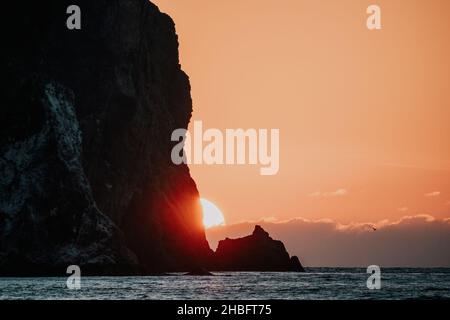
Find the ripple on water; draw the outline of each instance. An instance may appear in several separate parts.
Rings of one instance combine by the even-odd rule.
[[[66,286],[66,278],[0,278],[0,299],[450,299],[450,269],[441,268],[437,269],[409,269],[395,268],[382,270],[382,290],[368,290],[366,286],[367,274],[365,269],[357,268],[308,268],[306,273],[217,272],[214,277],[173,275],[157,277],[82,277],[82,288],[78,290],[69,290]]]

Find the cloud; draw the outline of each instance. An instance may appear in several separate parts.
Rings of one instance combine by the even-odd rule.
[[[416,215],[414,216],[406,216],[396,221],[391,222],[386,220],[377,222],[341,224],[331,220],[311,220],[300,218],[284,221],[263,221],[257,223],[267,230],[274,239],[282,240],[291,255],[297,255],[305,266],[338,266],[349,267],[356,266],[365,267],[374,264],[386,267],[390,266],[409,267],[450,267],[450,251],[448,247],[450,243],[450,219],[437,219],[429,215]],[[254,228],[255,222],[246,222],[237,224],[209,229],[207,231],[207,236],[212,248],[216,248],[218,241],[227,237],[234,238],[250,234]]]
[[[401,212],[405,212],[409,210],[409,208],[407,207],[401,207],[397,209],[397,210]]]
[[[333,197],[344,196],[348,194],[348,192],[346,189],[342,188],[338,189],[338,190],[330,192],[321,192],[319,191],[309,194],[310,197]]]
[[[426,197],[436,197],[440,195],[441,194],[440,191],[435,191],[425,194]]]

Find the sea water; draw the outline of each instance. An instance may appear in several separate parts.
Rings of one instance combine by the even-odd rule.
[[[213,276],[188,276],[178,273],[165,276],[101,277],[81,277],[81,288],[77,290],[69,290],[66,283],[67,278],[61,277],[26,278],[0,278],[0,299],[450,299],[450,268],[381,268],[381,289],[371,291],[367,286],[367,279],[370,275],[363,268],[307,268],[306,273],[254,272],[215,272]]]

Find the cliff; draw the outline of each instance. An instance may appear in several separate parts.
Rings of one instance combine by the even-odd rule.
[[[212,255],[203,230],[197,189],[187,167],[173,165],[170,158],[171,134],[174,129],[187,127],[192,111],[189,79],[179,66],[177,38],[173,21],[147,0],[110,0],[80,1],[51,0],[34,2],[10,1],[1,6],[6,18],[1,22],[8,28],[2,28],[2,106],[0,115],[0,275],[13,274],[27,275],[63,274],[69,264],[80,265],[83,274],[129,274],[187,270],[211,263]],[[81,30],[66,29],[67,7],[73,3],[81,7]]]
[[[189,79],[179,66],[178,43],[173,21],[147,0],[49,0],[45,1],[9,1],[1,6],[6,16],[2,21],[2,76],[0,119],[0,275],[65,275],[68,265],[80,265],[83,275],[155,274],[170,271],[189,271],[193,274],[207,274],[206,269],[246,271],[299,271],[303,269],[297,257],[290,258],[282,242],[274,240],[258,225],[251,236],[239,239],[221,241],[215,254],[208,246],[202,224],[198,191],[186,165],[174,165],[171,160],[171,134],[174,129],[187,127],[192,111]],[[67,7],[74,4],[81,8],[81,30],[70,30],[66,28]]]
[[[290,257],[285,248],[284,244],[280,241],[272,239],[266,231],[261,227],[257,225],[251,235],[242,238],[234,239],[227,239],[219,241],[217,249],[215,253],[215,261],[216,265],[214,269],[219,271],[293,271],[302,272],[305,270],[296,256]]]

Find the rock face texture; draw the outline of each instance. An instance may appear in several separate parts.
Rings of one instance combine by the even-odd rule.
[[[49,0],[32,2],[8,1],[3,7],[8,28],[2,28],[3,49],[1,62],[2,78],[0,122],[0,274],[64,274],[68,264],[80,265],[83,274],[125,274],[188,270],[211,264],[212,255],[203,230],[197,189],[187,167],[173,165],[169,154],[175,142],[170,142],[173,129],[187,127],[192,112],[189,79],[179,66],[177,38],[172,20],[147,0],[87,0],[81,1]],[[67,6],[77,4],[81,10],[81,30],[66,29]]]
[[[283,243],[277,240],[273,240],[263,228],[257,225],[251,235],[242,238],[221,240],[215,253],[216,266],[213,268],[217,271],[292,271],[303,272],[304,269],[296,256],[290,257]]]

